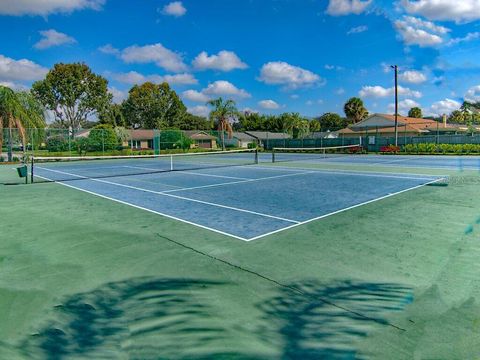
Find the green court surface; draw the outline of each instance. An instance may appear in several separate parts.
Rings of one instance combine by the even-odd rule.
[[[374,171],[451,176],[448,183],[422,187],[358,207],[250,242],[243,241],[54,183],[8,186],[0,185],[0,359],[193,359],[203,358],[268,359],[289,358],[308,359],[471,359],[480,357],[480,177],[476,171],[459,171],[422,168],[376,167]],[[361,165],[303,165],[309,168],[368,171]],[[11,179],[12,165],[1,165],[0,180]]]

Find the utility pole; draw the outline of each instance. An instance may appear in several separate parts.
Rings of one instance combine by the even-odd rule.
[[[395,79],[395,127],[395,146],[398,146],[398,67],[397,65],[393,65],[390,67],[394,69]]]

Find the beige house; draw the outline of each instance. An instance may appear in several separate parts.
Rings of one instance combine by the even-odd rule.
[[[147,130],[140,129],[136,130],[128,130],[130,134],[129,139],[123,142],[123,147],[128,147],[132,149],[153,149],[154,147],[153,140],[155,135],[153,130]]]
[[[216,137],[211,135],[204,131],[198,130],[192,130],[190,131],[183,131],[184,134],[193,141],[192,148],[196,148],[215,149],[217,148],[217,139]]]
[[[438,134],[453,134],[465,132],[468,127],[455,124],[448,124],[445,115],[442,123],[428,119],[407,117],[398,115],[397,131],[400,136],[413,136]],[[393,137],[395,133],[395,116],[384,114],[374,114],[357,123],[338,131],[339,137],[349,137],[372,136]]]

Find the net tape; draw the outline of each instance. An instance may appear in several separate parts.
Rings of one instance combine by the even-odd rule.
[[[311,160],[316,160],[325,158],[346,156],[360,153],[364,150],[360,144],[348,145],[328,147],[314,147],[292,148],[283,148],[277,147],[272,149],[272,162],[300,161]]]
[[[250,165],[258,163],[258,153],[254,148],[244,150],[218,151],[161,155],[106,156],[60,157],[32,157],[31,162],[31,182],[47,182],[66,181],[125,176],[143,175],[175,171],[183,171],[213,168]]]

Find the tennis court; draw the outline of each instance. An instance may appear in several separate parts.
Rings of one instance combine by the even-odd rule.
[[[7,359],[60,358],[237,358],[254,359],[301,358],[368,359],[445,358],[470,358],[480,350],[478,341],[480,305],[473,299],[478,298],[480,209],[478,157],[387,156],[308,150],[296,154],[280,153],[272,163],[272,153],[250,151],[162,156],[67,158],[34,158],[33,168],[34,184],[0,187],[3,205],[0,214],[5,229],[0,247],[0,313],[5,314],[0,321],[0,354]],[[0,180],[11,183],[15,165],[0,166]]]
[[[250,151],[228,153],[156,157],[122,158],[99,161],[91,159],[72,161],[51,161],[35,166],[34,174],[39,180],[55,181],[72,188],[197,226],[246,241],[256,240],[283,230],[289,229],[359,206],[442,180],[442,177],[427,175],[365,172],[309,170],[262,166],[256,159],[257,155]]]

